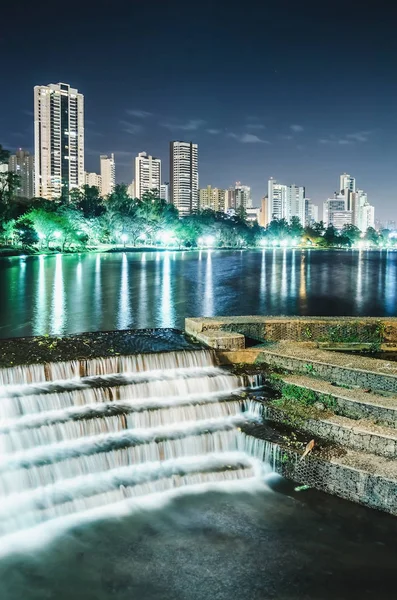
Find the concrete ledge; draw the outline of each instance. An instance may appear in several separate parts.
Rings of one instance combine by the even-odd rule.
[[[219,329],[237,332],[252,338],[269,342],[284,340],[297,341],[311,341],[331,343],[356,343],[397,344],[397,318],[381,317],[303,317],[299,316],[287,317],[256,316],[241,316],[201,318],[186,318],[185,323],[185,329],[187,333],[194,336],[198,333],[213,329]]]
[[[313,376],[346,386],[388,392],[397,393],[397,362],[390,363],[386,361],[367,358],[359,356],[351,357],[341,354],[306,348],[300,348],[296,345],[290,343],[277,345],[269,349],[262,349],[258,355],[257,362],[263,362],[268,365],[284,370]]]
[[[212,348],[219,350],[226,350],[233,351],[244,350],[245,346],[245,337],[241,334],[218,330],[214,329],[195,334],[197,340]]]
[[[397,432],[393,429],[377,426],[365,421],[353,421],[344,417],[336,416],[332,416],[322,419],[312,419],[314,418],[303,419],[299,424],[299,428],[313,436],[323,439],[329,440],[338,444],[342,447],[366,452],[393,459],[397,458]],[[267,407],[267,418],[276,422],[287,423],[293,424],[294,420],[290,421],[289,413],[282,408]]]
[[[368,419],[397,428],[397,398],[377,395],[357,389],[349,389],[343,388],[333,385],[328,382],[307,376],[299,375],[287,375],[280,377],[278,387],[282,388],[285,385],[291,385],[301,389],[305,389],[314,392],[319,402],[326,401],[331,397],[335,403],[335,408],[333,409],[336,414],[355,419]]]

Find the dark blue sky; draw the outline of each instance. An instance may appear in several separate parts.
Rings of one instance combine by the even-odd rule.
[[[396,181],[397,177],[397,11],[378,1],[370,10],[357,2],[224,2],[134,1],[35,3],[23,1],[0,9],[2,23],[13,23],[0,33],[1,66],[0,143],[11,149],[21,146],[33,149],[33,85],[62,81],[70,83],[85,95],[86,142],[86,170],[99,170],[99,153],[116,152],[116,179],[129,183],[133,176],[132,158],[141,150],[163,158],[163,179],[168,180],[168,142],[174,138],[198,142],[200,184],[227,187],[237,180],[252,186],[255,205],[264,193],[270,175],[284,182],[306,185],[307,195],[319,204],[336,190],[341,171],[352,173],[376,207],[376,217],[397,219]]]

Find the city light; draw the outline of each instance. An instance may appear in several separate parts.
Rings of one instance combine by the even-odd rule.
[[[59,231],[55,231],[53,235],[54,235],[55,238],[59,239],[62,235],[63,234]]]

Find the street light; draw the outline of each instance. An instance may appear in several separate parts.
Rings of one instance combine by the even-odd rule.
[[[124,244],[124,248],[126,247],[126,243],[128,240],[128,235],[126,234],[122,234],[121,237],[121,239]]]

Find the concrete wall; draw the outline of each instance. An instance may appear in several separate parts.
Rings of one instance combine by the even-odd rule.
[[[352,343],[397,344],[397,318],[347,317],[299,317],[237,316],[235,317],[191,318],[185,319],[185,329],[187,333],[195,337],[199,334],[209,330],[219,330],[239,333],[251,338],[266,342],[276,342],[282,340],[305,342],[336,343]]]

